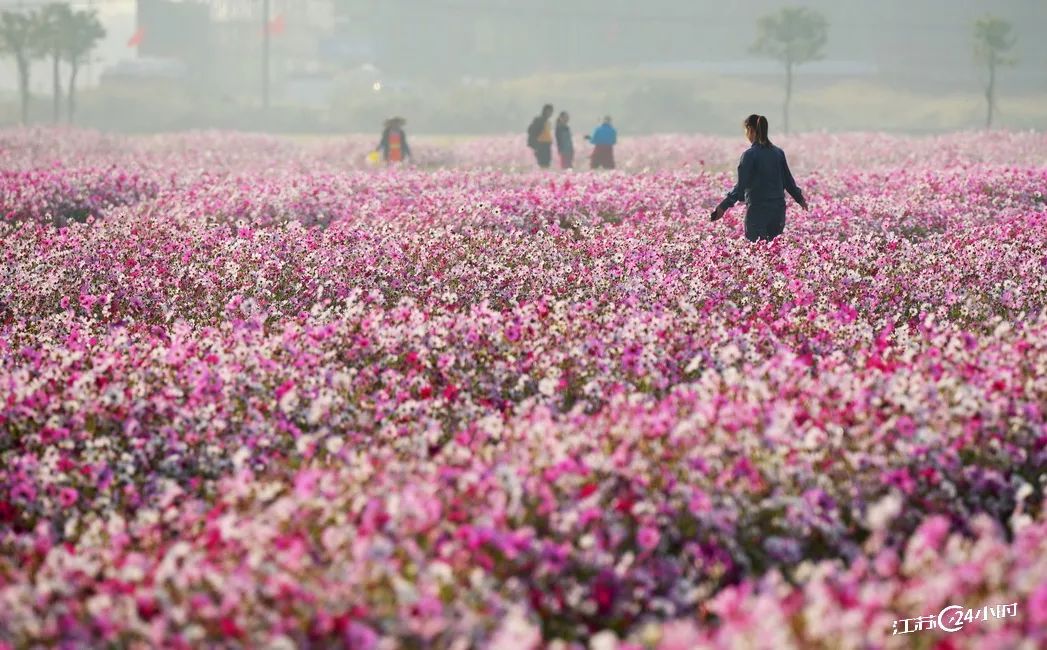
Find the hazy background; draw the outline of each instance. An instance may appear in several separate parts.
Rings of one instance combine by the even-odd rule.
[[[604,112],[614,115],[622,134],[660,132],[736,132],[742,115],[761,111],[774,123],[780,119],[784,78],[781,64],[749,53],[756,34],[756,16],[788,5],[818,9],[829,20],[824,59],[796,68],[792,129],[888,130],[919,133],[979,127],[983,124],[985,69],[974,60],[973,21],[990,13],[1014,24],[1016,65],[999,70],[997,126],[1009,128],[1047,128],[1047,0],[813,0],[794,2],[740,0],[271,0],[268,27],[263,15],[264,0],[72,0],[75,9],[96,8],[107,34],[79,75],[77,125],[134,132],[205,128],[229,128],[297,133],[375,131],[391,113],[405,116],[410,132],[458,134],[520,131],[546,100],[571,112],[579,129],[593,125]],[[31,71],[31,122],[51,123],[52,65],[39,59]],[[0,58],[0,125],[18,122],[17,76],[13,58]],[[269,31],[270,85],[268,109],[262,92],[264,32]],[[30,9],[46,2],[0,0],[0,10]]]

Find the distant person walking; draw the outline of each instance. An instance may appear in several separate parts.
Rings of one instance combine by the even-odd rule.
[[[723,217],[727,210],[743,199],[747,206],[745,221],[745,236],[749,241],[771,240],[783,232],[786,212],[785,192],[789,193],[801,208],[807,210],[808,206],[790,171],[784,151],[772,144],[768,137],[768,122],[766,117],[754,114],[744,120],[745,135],[752,146],[743,153],[739,162],[737,184],[711,214],[711,219],[715,221]]]
[[[538,166],[543,169],[549,168],[551,162],[552,154],[553,134],[549,123],[554,111],[552,104],[546,104],[539,115],[531,122],[527,132],[527,145],[533,150]]]
[[[573,166],[574,154],[574,149],[571,132],[569,125],[569,114],[565,111],[559,114],[556,125],[555,132],[555,140],[560,159],[562,169],[571,169]]]
[[[397,163],[402,162],[411,155],[403,127],[406,123],[405,119],[400,116],[386,120],[377,150],[381,152],[382,158],[386,163]]]
[[[593,132],[591,136],[585,136],[594,147],[590,160],[591,169],[615,169],[614,148],[617,142],[617,130],[613,127],[611,116],[606,116],[601,124]]]

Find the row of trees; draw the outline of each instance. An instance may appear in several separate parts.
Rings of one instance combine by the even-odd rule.
[[[828,22],[820,12],[806,8],[788,7],[759,18],[757,23],[758,35],[751,48],[753,53],[776,59],[785,65],[785,94],[783,106],[783,127],[787,134],[789,129],[789,111],[792,95],[794,68],[799,65],[821,59],[828,39]],[[985,94],[987,108],[986,127],[991,129],[995,106],[996,78],[998,68],[1015,64],[1016,60],[1009,55],[1016,43],[1016,38],[1011,34],[1012,26],[1006,21],[996,17],[989,16],[976,21],[974,27],[974,50],[977,62],[986,66],[988,77]]]
[[[75,10],[65,3],[54,3],[37,10],[23,12],[7,11],[0,13],[0,54],[11,57],[16,63],[21,104],[21,117],[23,124],[28,123],[30,94],[30,65],[35,60],[49,60],[52,66],[53,86],[53,122],[58,123],[61,119],[61,105],[63,96],[61,72],[62,64],[68,67],[67,92],[67,119],[71,124],[74,119],[77,75],[91,53],[106,34],[95,10]]]

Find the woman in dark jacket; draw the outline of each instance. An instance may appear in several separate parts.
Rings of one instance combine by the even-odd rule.
[[[727,210],[738,202],[744,200],[747,206],[745,221],[745,237],[751,241],[770,240],[782,233],[784,229],[786,208],[784,195],[787,191],[804,210],[808,209],[805,198],[795,182],[787,163],[785,153],[771,143],[768,137],[768,123],[766,117],[752,114],[744,122],[746,136],[752,146],[742,154],[739,164],[737,184],[711,214],[713,222],[723,217]]]
[[[567,112],[563,110],[558,117],[555,129],[555,140],[561,163],[562,169],[568,169],[573,168],[574,150],[571,132],[569,125],[569,116]]]

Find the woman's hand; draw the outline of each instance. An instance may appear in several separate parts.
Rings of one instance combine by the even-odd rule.
[[[809,206],[806,200],[802,201],[797,204],[805,211],[809,211]]]
[[[710,220],[714,222],[720,219],[725,215],[725,211],[722,207],[718,206],[710,215]]]

